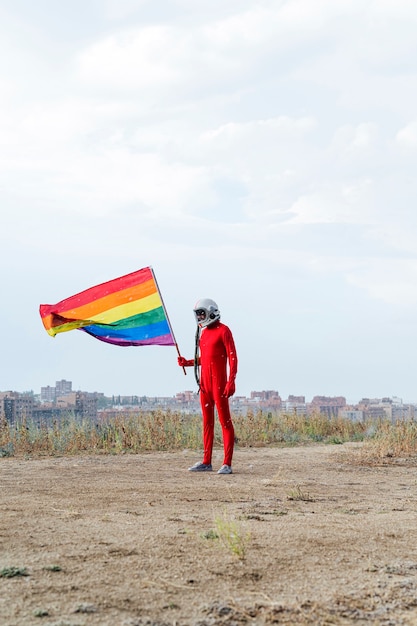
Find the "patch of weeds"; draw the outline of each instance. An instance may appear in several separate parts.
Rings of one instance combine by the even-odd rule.
[[[155,620],[150,617],[141,617],[138,619],[134,619],[127,622],[122,622],[128,626],[171,626],[172,622],[162,622],[159,620]],[[178,623],[175,620],[174,624]]]
[[[242,515],[239,519],[247,520],[262,521],[267,521],[267,518],[273,516],[277,517],[287,515],[289,511],[285,509],[272,507],[268,504],[264,505],[263,507],[259,504],[253,504],[250,508],[246,513]],[[276,499],[275,497],[273,500],[275,505]]]
[[[288,444],[296,444],[300,442],[300,434],[296,432],[290,432],[285,432],[282,437],[283,441]]]
[[[19,576],[28,576],[29,574],[26,568],[12,567],[6,567],[1,570],[0,571],[0,577],[5,578],[11,578]]]
[[[170,602],[162,607],[163,610],[172,610],[179,609],[180,607],[180,606],[173,602]]]
[[[213,619],[216,624],[223,623],[231,623],[235,624],[239,622],[247,621],[244,617],[241,612],[230,606],[219,602],[214,602],[208,606],[203,608],[203,610],[210,618],[210,622],[211,624]],[[201,624],[205,624],[208,622],[205,621]]]
[[[314,433],[310,435],[310,439],[315,442],[322,442],[324,439],[323,435],[316,433]]]
[[[394,575],[405,576],[410,575],[410,573],[414,574],[417,568],[417,564],[413,562],[398,563],[400,564],[388,565],[388,564],[384,566],[384,570],[387,574]]]
[[[14,447],[12,442],[9,443],[2,447],[0,447],[0,457],[10,457],[14,456]]]
[[[216,530],[220,540],[227,549],[235,556],[243,561],[246,557],[247,546],[250,538],[250,533],[244,533],[239,523],[235,520],[230,518],[224,512],[223,514],[215,517],[215,522]]]
[[[348,515],[356,515],[360,512],[354,509],[342,509],[341,508],[340,513]]]
[[[43,567],[43,570],[47,571],[56,572],[60,572],[62,571],[62,567],[58,565],[51,565]]]
[[[49,616],[49,612],[47,610],[43,609],[36,609],[38,610],[34,610],[33,613],[34,617],[40,617],[40,618]]]
[[[340,445],[344,443],[344,440],[337,436],[333,436],[328,438],[327,438],[325,442],[327,444],[333,444]]]
[[[201,534],[202,538],[210,540],[220,539],[218,534],[215,530],[211,529]]]
[[[92,604],[84,603],[78,606],[74,611],[74,613],[91,614],[97,612],[97,608]]]
[[[309,493],[303,491],[300,485],[298,485],[286,495],[288,500],[297,501],[303,501],[310,502],[314,501],[314,500]]]
[[[137,516],[143,516],[144,514],[143,512],[139,511],[126,510],[124,511],[120,511],[127,514],[129,514]]]
[[[379,569],[377,565],[372,564],[365,568],[366,573],[367,572],[369,572],[374,573],[379,571]]]

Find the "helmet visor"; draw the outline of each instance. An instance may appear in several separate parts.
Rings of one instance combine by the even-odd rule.
[[[203,321],[205,318],[206,320],[206,311],[203,309],[199,309],[195,311],[195,316],[196,314],[197,319]]]

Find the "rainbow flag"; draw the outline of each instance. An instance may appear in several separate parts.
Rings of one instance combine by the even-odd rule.
[[[59,333],[75,329],[83,331],[100,340],[114,345],[125,346],[160,345],[171,346],[176,344],[154,274],[150,266],[137,271],[90,288],[53,305],[42,304],[39,309],[43,324],[49,335],[54,336]]]

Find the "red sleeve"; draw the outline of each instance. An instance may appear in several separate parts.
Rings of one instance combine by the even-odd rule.
[[[234,341],[232,333],[230,329],[225,325],[224,342],[227,354],[229,367],[229,380],[235,380],[237,373],[238,360]]]

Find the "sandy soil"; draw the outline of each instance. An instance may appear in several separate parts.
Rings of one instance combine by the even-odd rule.
[[[361,467],[347,461],[356,452],[353,444],[338,446],[239,449],[235,452],[233,476],[189,473],[186,468],[200,458],[193,452],[114,456],[86,456],[39,459],[0,458],[1,495],[0,544],[0,625],[5,626],[44,624],[59,626],[124,626],[280,624],[417,624],[417,499],[415,467],[406,463],[383,467]],[[221,465],[221,451],[215,451],[215,468]],[[230,531],[234,531],[239,544],[234,550]],[[23,576],[6,577],[13,567]]]

